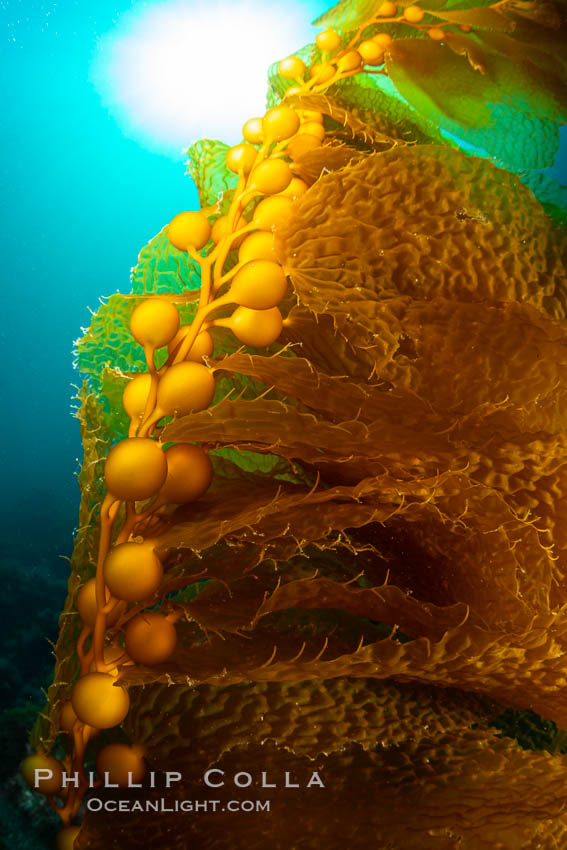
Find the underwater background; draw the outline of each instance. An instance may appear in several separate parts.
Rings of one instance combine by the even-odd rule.
[[[176,211],[198,207],[198,196],[189,177],[183,175],[183,160],[148,150],[118,127],[89,80],[89,60],[98,36],[134,4],[100,4],[88,9],[83,3],[43,4],[22,3],[2,5],[3,61],[11,83],[5,95],[2,174],[4,253],[2,295],[4,320],[1,331],[8,368],[3,371],[2,466],[5,484],[2,490],[2,617],[0,703],[3,720],[0,731],[4,747],[3,778],[8,779],[24,752],[26,733],[43,701],[41,689],[49,683],[53,659],[47,638],[56,639],[58,616],[65,598],[73,531],[77,522],[79,492],[75,478],[81,453],[78,424],[72,416],[72,385],[78,381],[73,366],[73,342],[91,319],[87,307],[97,310],[99,296],[129,290],[129,269],[135,265],[141,247],[158,232]],[[565,184],[565,142],[550,174]]]

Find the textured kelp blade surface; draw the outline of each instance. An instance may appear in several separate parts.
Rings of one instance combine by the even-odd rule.
[[[490,711],[479,702],[466,703],[449,692],[399,685],[385,685],[362,679],[317,680],[289,685],[264,684],[201,689],[156,687],[146,689],[130,733],[138,742],[150,744],[156,767],[183,772],[183,784],[168,794],[168,805],[173,809],[174,801],[202,799],[205,791],[219,801],[218,811],[182,814],[170,811],[155,817],[133,813],[122,818],[120,835],[113,830],[111,819],[90,814],[78,848],[118,848],[126,835],[130,847],[226,848],[229,832],[231,847],[339,848],[345,845],[361,850],[370,840],[392,848],[453,848],[455,832],[462,848],[490,850],[495,847],[528,849],[537,840],[545,848],[556,847],[555,838],[565,827],[561,801],[566,767],[561,758],[522,751],[512,740],[498,737],[481,724]],[[270,812],[226,813],[223,809],[230,800],[271,800]],[[245,789],[235,787],[232,780],[245,764],[254,784]],[[211,774],[211,782],[225,778],[226,786],[207,790],[201,777],[211,767],[225,772]],[[316,770],[326,787],[305,787]],[[143,792],[144,799],[159,801],[163,789]],[[286,770],[298,788],[283,788]],[[277,789],[261,787],[262,773]],[[156,728],[156,716],[168,719]],[[543,781],[545,788],[540,795],[536,790]],[[514,783],[506,782],[507,775],[514,775]]]

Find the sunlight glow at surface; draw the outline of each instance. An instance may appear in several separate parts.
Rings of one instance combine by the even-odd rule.
[[[267,88],[267,71],[271,63],[285,57],[314,38],[317,30],[309,24],[319,11],[313,3],[291,2],[267,2],[263,0],[213,0],[209,2],[175,2],[135,8],[117,24],[116,28],[101,38],[92,66],[92,79],[106,106],[125,134],[153,150],[178,156],[183,148],[200,137],[219,138],[229,143],[240,142],[242,125],[248,118],[264,114]]]

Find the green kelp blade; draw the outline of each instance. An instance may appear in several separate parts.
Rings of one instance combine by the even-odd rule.
[[[229,170],[226,164],[226,154],[230,146],[220,140],[202,139],[189,147],[186,152],[189,158],[187,171],[193,179],[197,187],[201,207],[206,208],[222,200],[223,195],[237,186],[238,176]]]
[[[443,8],[439,13],[439,17],[451,23],[473,27],[476,29],[509,32],[514,29],[514,23],[510,18],[498,11],[492,8],[482,7],[476,7],[469,9],[450,10]]]
[[[371,127],[398,140],[409,143],[416,142],[420,144],[435,143],[452,144],[444,138],[440,130],[428,115],[421,114],[403,97],[390,80],[383,76],[375,77],[362,76],[344,79],[333,87],[333,95],[337,103],[353,115]]]
[[[337,4],[313,21],[313,25],[321,28],[326,27],[335,28],[346,31],[358,28],[364,21],[372,18],[376,13],[382,4],[384,0],[340,0]],[[420,4],[425,11],[444,9],[468,9],[493,5],[493,0],[426,0]],[[399,9],[411,5],[415,0],[398,0],[397,5]]]
[[[200,288],[200,273],[197,263],[190,258],[188,254],[175,248],[169,241],[166,226],[144,246],[139,255],[138,263],[132,271],[131,277],[133,294],[140,295],[163,293],[179,293]]]
[[[450,47],[433,41],[401,39],[393,42],[386,57],[386,66],[391,78],[401,95],[421,114],[437,125],[481,151],[498,158],[511,170],[544,168],[552,165],[559,147],[558,125],[563,116],[555,95],[541,86],[525,65],[511,63],[509,58],[492,51],[486,51],[486,75],[473,70],[466,58],[456,55]]]
[[[377,10],[382,4],[383,0],[339,0],[339,2],[325,13],[313,21],[313,25],[319,27],[331,27],[340,29],[344,31],[351,29],[355,29],[373,16]]]
[[[562,56],[565,46],[564,40],[559,47],[557,41],[548,38],[539,42],[531,42],[501,32],[480,32],[477,36],[483,47],[499,54],[509,63],[512,71],[517,75],[518,79],[522,78],[526,95],[531,96],[529,107],[536,115],[552,118],[563,123],[567,120],[567,63]],[[541,37],[548,33],[539,26],[536,30]]]

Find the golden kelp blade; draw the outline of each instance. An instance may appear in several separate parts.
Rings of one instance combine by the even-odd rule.
[[[128,847],[162,848],[170,845],[224,850],[228,845],[238,848],[293,847],[318,848],[363,847],[370,841],[380,847],[454,850],[457,846],[488,850],[497,847],[556,848],[566,825],[562,802],[566,768],[562,759],[547,754],[522,751],[516,743],[482,729],[470,729],[482,717],[482,704],[463,701],[462,695],[400,684],[383,684],[364,679],[318,679],[290,685],[263,684],[226,687],[172,688],[167,686],[146,688],[131,734],[152,744],[158,767],[183,772],[184,782],[166,797],[170,810],[155,816],[135,812],[121,816],[121,834],[117,834],[110,816],[90,815],[91,839],[85,846],[118,848],[127,835]],[[209,768],[222,771],[211,775],[211,781],[225,780],[225,786],[206,789],[208,798],[218,800],[218,808],[182,813],[171,810],[183,800],[203,800],[202,774]],[[222,813],[231,800],[271,800],[271,811]],[[251,787],[236,788],[232,778],[242,770],[253,777]],[[326,787],[304,787],[316,770]],[[163,789],[147,792],[146,799],[157,805],[164,794]],[[283,788],[286,770],[300,789]],[[155,715],[167,716],[169,725],[155,729]],[[263,773],[266,782],[279,785],[278,790],[261,788]],[[120,796],[133,801],[127,791]]]

